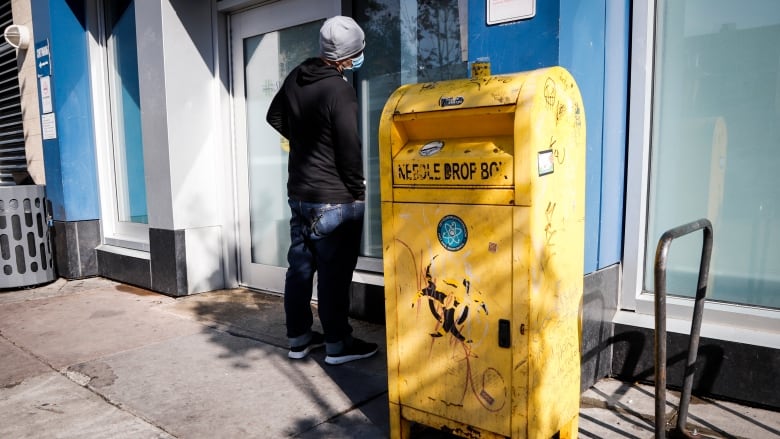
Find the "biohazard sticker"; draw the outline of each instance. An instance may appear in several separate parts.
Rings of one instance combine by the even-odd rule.
[[[466,244],[468,236],[466,225],[459,217],[452,215],[447,215],[440,220],[437,227],[437,234],[439,242],[445,249],[453,252],[462,249]]]

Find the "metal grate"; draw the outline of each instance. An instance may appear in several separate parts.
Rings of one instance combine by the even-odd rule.
[[[14,185],[14,174],[23,173],[26,169],[25,147],[21,101],[21,95],[19,86],[17,58],[16,50],[0,36],[0,185]],[[4,31],[6,27],[12,24],[13,20],[10,0],[0,0],[0,34]]]

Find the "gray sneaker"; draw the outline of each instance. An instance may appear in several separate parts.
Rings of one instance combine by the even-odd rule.
[[[326,356],[325,361],[327,364],[334,365],[342,364],[353,361],[370,357],[376,354],[378,350],[378,345],[374,343],[370,343],[353,337],[352,343],[346,347],[338,354],[330,354]]]
[[[311,339],[306,344],[299,346],[290,347],[288,354],[288,358],[295,359],[303,359],[314,349],[321,347],[325,345],[324,337],[320,332],[312,331]]]

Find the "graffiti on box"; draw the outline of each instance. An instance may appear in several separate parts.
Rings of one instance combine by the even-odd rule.
[[[418,268],[416,294],[413,295],[412,308],[418,310],[417,319],[431,339],[430,352],[433,352],[434,344],[441,343],[449,350],[448,358],[453,363],[449,366],[448,373],[462,377],[462,390],[455,392],[458,400],[440,400],[448,406],[463,407],[465,399],[473,395],[482,407],[491,412],[498,412],[505,407],[508,396],[507,385],[500,371],[493,367],[478,365],[489,361],[487,357],[479,361],[480,357],[473,347],[481,343],[487,332],[487,317],[489,313],[489,306],[482,291],[477,289],[467,275],[457,278],[438,278],[434,275],[436,264],[444,264],[443,259],[438,259],[439,255],[433,255],[427,265],[422,267],[422,254],[419,263],[412,248],[403,241],[396,240],[406,248],[413,261],[414,266]]]

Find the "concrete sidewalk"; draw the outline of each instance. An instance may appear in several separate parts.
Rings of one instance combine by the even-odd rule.
[[[357,335],[380,344],[380,354],[373,358],[335,367],[324,364],[324,354],[318,351],[302,362],[287,359],[283,309],[280,297],[243,290],[220,291],[176,299],[96,277],[81,281],[59,281],[36,289],[0,292],[0,438],[364,438],[388,438],[387,377],[383,326],[354,321]],[[603,380],[581,396],[580,438],[653,438],[653,387]],[[780,438],[780,414],[729,403],[696,399],[690,407],[689,424],[707,436],[737,438]],[[421,439],[442,439],[452,437],[443,432],[419,427],[413,437]],[[675,394],[669,391],[669,412],[673,412]]]

